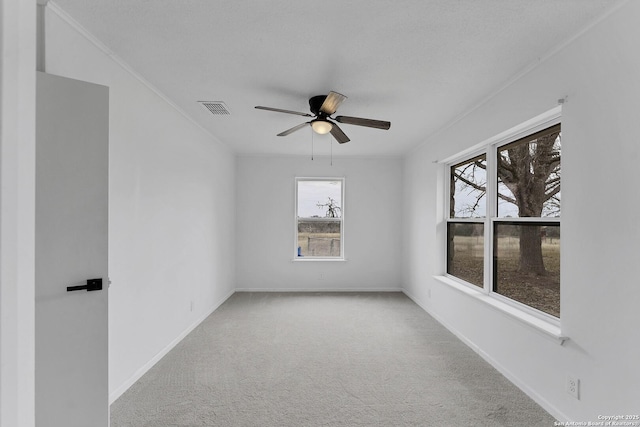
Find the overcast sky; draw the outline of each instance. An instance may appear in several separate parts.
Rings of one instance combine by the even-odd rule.
[[[327,211],[327,207],[319,208],[316,206],[318,203],[323,204],[328,203],[328,197],[332,198],[338,206],[342,208],[341,198],[342,185],[342,181],[298,181],[298,217],[312,217],[314,216],[325,217]]]

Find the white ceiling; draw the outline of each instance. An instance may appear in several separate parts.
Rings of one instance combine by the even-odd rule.
[[[275,134],[308,120],[308,118],[253,109],[257,105],[308,112],[308,97],[333,90],[348,96],[337,114],[392,121],[391,129],[386,131],[343,124],[341,128],[352,139],[347,145],[333,144],[333,155],[401,155],[425,140],[428,136],[484,100],[503,85],[618,4],[619,0],[327,0],[323,1],[293,0],[263,1],[259,0],[54,0],[57,5],[215,137],[238,153],[269,154],[310,154],[312,132],[306,128],[284,138]],[[232,115],[215,117],[196,101],[225,101]],[[314,136],[316,151],[329,147],[330,135]]]

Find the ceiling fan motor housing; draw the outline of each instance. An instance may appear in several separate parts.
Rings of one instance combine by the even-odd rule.
[[[326,114],[325,113],[320,111],[320,109],[327,97],[327,95],[316,95],[318,96],[314,96],[309,99],[310,110],[314,115],[319,116],[323,115],[326,116]]]

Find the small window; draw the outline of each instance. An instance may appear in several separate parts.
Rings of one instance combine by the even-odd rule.
[[[344,183],[344,178],[296,178],[296,218],[295,259],[344,259],[343,251]]]

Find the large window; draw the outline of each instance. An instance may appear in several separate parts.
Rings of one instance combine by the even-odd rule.
[[[454,162],[449,168],[449,192],[447,228],[447,274],[475,287],[482,288],[485,292],[547,316],[560,317],[560,226],[561,128],[558,117],[551,122],[515,136],[489,145],[480,152]]]
[[[295,255],[296,259],[344,259],[343,229],[344,207],[344,178],[296,178],[296,218]]]

